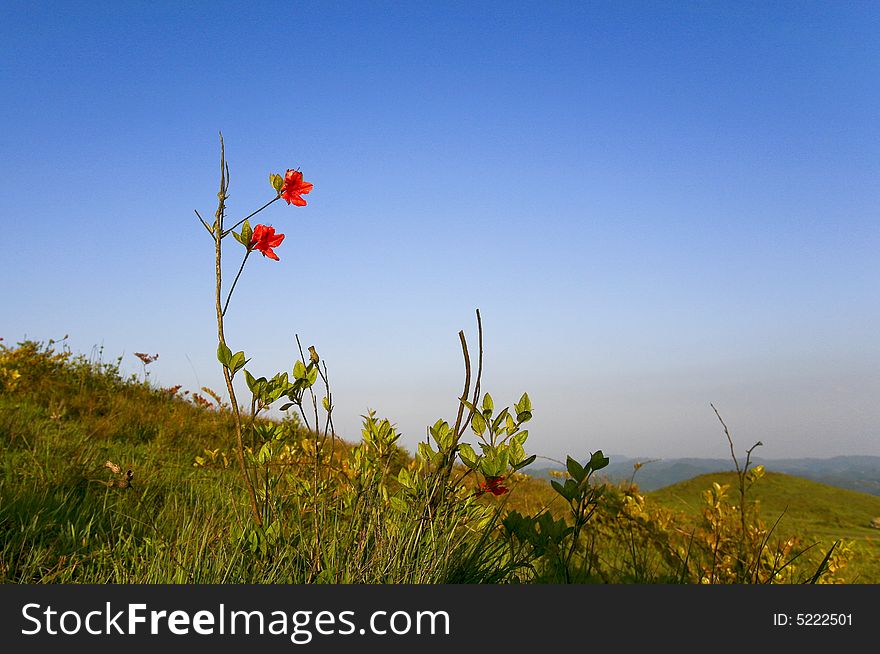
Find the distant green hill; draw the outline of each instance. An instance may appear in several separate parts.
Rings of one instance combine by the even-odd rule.
[[[872,519],[880,517],[880,497],[836,487],[781,473],[768,472],[762,479],[752,486],[749,497],[758,501],[762,519],[770,526],[782,515],[777,529],[778,535],[800,534],[827,550],[838,538],[854,542],[854,551],[849,568],[851,574],[860,576],[848,580],[863,583],[880,583],[880,530],[869,526]],[[697,515],[702,505],[701,493],[712,486],[713,482],[730,485],[731,500],[736,497],[737,477],[734,472],[705,474],[648,493],[649,500],[667,508]]]
[[[753,465],[764,465],[767,470],[784,473],[830,485],[880,496],[880,456],[857,455],[820,458],[765,459],[759,456],[752,459]],[[635,463],[645,464],[635,473],[635,480],[641,489],[651,491],[704,474],[717,472],[732,471],[734,467],[731,458],[678,458],[662,459],[636,458],[611,454],[609,466],[602,470],[602,476],[615,483],[628,480],[633,476]],[[548,476],[551,469],[560,469],[561,465],[549,465],[539,463],[529,468],[533,476]]]

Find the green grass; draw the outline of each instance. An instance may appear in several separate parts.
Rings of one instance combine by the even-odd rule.
[[[21,582],[84,583],[166,582],[170,583],[244,581],[235,573],[243,568],[244,552],[221,537],[235,521],[235,506],[228,499],[240,495],[232,476],[213,470],[194,470],[191,453],[198,450],[194,436],[207,436],[213,417],[194,414],[182,423],[193,427],[178,434],[174,427],[186,407],[171,407],[167,401],[156,403],[166,409],[158,412],[147,392],[137,393],[127,390],[127,398],[106,403],[107,415],[95,410],[89,418],[53,420],[39,403],[0,396],[0,444],[3,450],[3,467],[0,473],[0,531],[3,535],[0,556],[0,580]],[[114,477],[102,464],[109,459],[135,470],[132,489],[109,488],[105,483]],[[156,421],[146,435],[137,422],[129,422],[122,407],[134,403],[151,408]],[[217,431],[210,429],[211,441],[217,441]],[[102,426],[115,425],[102,434]],[[106,420],[115,410],[116,420]]]
[[[781,536],[800,535],[806,543],[816,543],[819,549],[827,550],[838,538],[854,543],[853,551],[845,576],[848,581],[856,583],[877,583],[880,579],[880,531],[869,527],[870,520],[880,516],[880,497],[831,486],[785,474],[769,471],[749,489],[748,499],[757,500],[763,520],[770,526],[781,516],[775,533]],[[737,486],[736,472],[703,475],[648,493],[649,500],[667,508],[697,516],[702,504],[701,493],[712,486],[713,482],[730,485],[730,493],[735,493]]]

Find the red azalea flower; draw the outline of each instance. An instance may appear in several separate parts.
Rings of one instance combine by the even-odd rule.
[[[489,492],[496,496],[504,495],[510,490],[502,484],[504,480],[502,477],[487,477],[485,482],[481,482],[476,495],[481,495],[487,492]]]
[[[299,206],[306,206],[306,202],[301,196],[307,194],[313,189],[313,183],[308,183],[303,181],[303,173],[297,170],[288,169],[285,176],[284,182],[280,191],[280,196],[289,204],[293,204]]]
[[[279,260],[278,256],[274,253],[273,248],[281,244],[286,235],[282,234],[275,234],[274,227],[259,224],[254,228],[251,242],[251,246],[262,253],[263,255],[275,260]]]

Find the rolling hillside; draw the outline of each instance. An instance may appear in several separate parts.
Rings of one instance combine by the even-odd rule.
[[[753,465],[763,465],[768,470],[808,479],[829,485],[870,494],[880,496],[880,456],[837,456],[826,458],[807,458],[765,459],[759,456],[753,459]],[[730,458],[674,458],[666,459],[636,458],[611,454],[609,466],[602,471],[603,477],[615,483],[629,480],[633,475],[635,463],[644,463],[635,476],[635,480],[643,490],[652,491],[708,473],[731,471],[735,468]],[[563,466],[540,463],[531,468],[533,476],[549,477],[549,472]]]

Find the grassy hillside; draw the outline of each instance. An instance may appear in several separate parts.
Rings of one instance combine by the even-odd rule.
[[[735,581],[742,551],[735,552],[737,528],[728,505],[719,505],[724,518],[707,528],[700,514],[701,493],[714,483],[731,483],[729,475],[708,475],[647,495],[628,485],[612,486],[583,505],[581,529],[569,503],[544,480],[516,473],[493,487],[456,465],[444,497],[435,494],[436,464],[411,457],[395,445],[394,429],[387,422],[366,420],[363,440],[353,444],[336,441],[319,467],[315,437],[295,420],[270,425],[275,458],[254,467],[268,523],[255,529],[233,452],[235,437],[230,414],[208,389],[205,396],[152,387],[141,378],[120,376],[119,361],[110,364],[27,342],[15,348],[0,348],[0,583],[563,583],[698,583],[709,575],[713,584]],[[766,522],[788,508],[777,534],[798,534],[804,543],[815,537],[826,550],[837,537],[855,541],[847,568],[822,580],[880,583],[877,532],[866,525],[880,514],[880,498],[771,473],[753,487]],[[824,551],[817,548],[802,559],[797,576],[774,577],[778,562],[749,559],[761,569],[755,580],[804,581],[820,564]],[[574,483],[563,474],[555,479],[558,488]],[[260,443],[248,450],[256,462]],[[730,574],[715,578],[716,568]]]
[[[234,455],[235,436],[231,413],[208,388],[203,395],[153,387],[137,376],[123,377],[117,362],[79,356],[38,343],[27,342],[13,348],[0,346],[0,583],[498,583],[525,566],[511,563],[503,541],[488,536],[498,525],[498,504],[476,495],[473,481],[426,494],[416,462],[395,445],[396,432],[387,420],[365,419],[363,439],[356,447],[336,439],[325,444],[294,419],[281,423],[260,420],[256,426],[269,428],[273,437],[259,441],[257,431],[248,434],[247,454],[267,520],[255,527]],[[411,471],[409,488],[402,488],[396,477],[403,466]],[[269,447],[273,456],[262,458]]]
[[[852,575],[861,575],[864,581],[880,581],[880,530],[869,527],[871,520],[880,516],[880,497],[827,485],[782,473],[768,472],[750,489],[748,497],[757,502],[764,520],[771,524],[780,518],[776,531],[781,535],[800,534],[806,541],[818,543],[816,547],[827,550],[838,538],[852,542],[854,552],[850,566]],[[648,493],[649,500],[664,507],[697,516],[703,505],[701,493],[715,484],[730,484],[731,494],[737,487],[736,472],[706,474]]]

